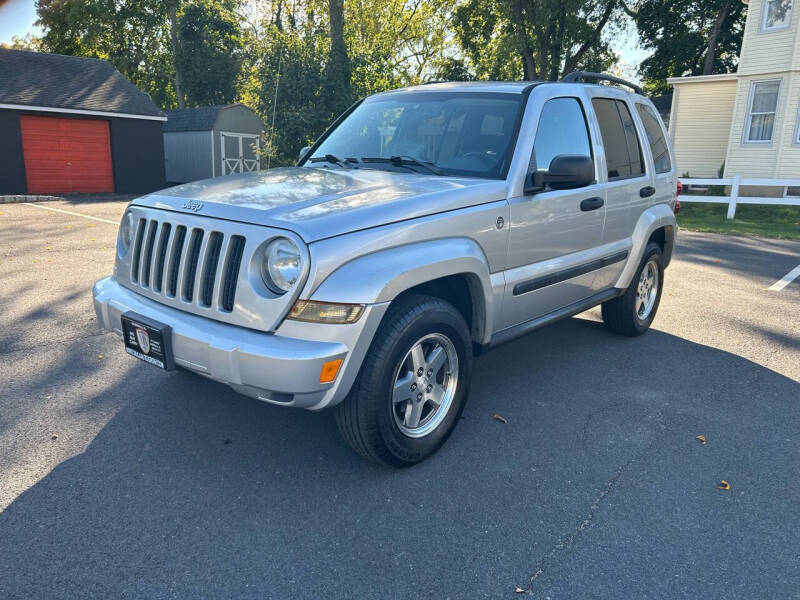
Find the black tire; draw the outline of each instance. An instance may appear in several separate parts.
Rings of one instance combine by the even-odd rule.
[[[656,314],[659,305],[663,287],[664,273],[662,251],[656,242],[648,242],[642,260],[627,289],[623,295],[602,304],[602,317],[607,328],[615,333],[632,337],[640,335],[648,330]],[[651,262],[655,264],[658,276],[657,289],[654,304],[645,318],[640,318],[637,312],[637,299],[641,274],[646,265]]]
[[[441,299],[418,295],[408,295],[392,304],[376,334],[353,387],[344,401],[334,409],[338,427],[345,441],[357,452],[369,460],[394,467],[408,467],[420,462],[434,453],[446,440],[452,432],[463,410],[469,390],[472,368],[472,343],[469,329],[457,309]],[[457,375],[448,408],[438,413],[439,425],[422,437],[413,438],[403,433],[395,418],[396,405],[393,401],[393,390],[398,371],[404,364],[404,359],[416,343],[427,335],[438,335],[448,338],[457,355]]]

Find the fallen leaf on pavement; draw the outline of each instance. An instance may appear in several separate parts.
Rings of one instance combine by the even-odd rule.
[[[719,484],[718,489],[725,490],[730,490],[730,483],[725,480],[721,480],[720,485]]]
[[[98,354],[97,357],[98,359],[102,359],[103,357],[103,355],[102,354]]]
[[[498,414],[494,414],[493,417],[495,419],[503,423],[507,423],[507,420],[503,417]]]
[[[705,436],[701,434],[701,435],[696,436],[696,439],[700,441],[702,445],[707,443]]]

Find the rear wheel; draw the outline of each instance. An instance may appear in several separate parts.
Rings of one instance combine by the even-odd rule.
[[[411,466],[430,456],[443,444],[454,428],[465,404],[471,375],[472,357],[470,332],[460,313],[450,304],[437,298],[422,296],[407,296],[392,306],[377,333],[352,390],[346,399],[335,409],[337,424],[343,437],[355,450],[368,459],[397,467]]]
[[[621,296],[602,304],[602,316],[607,327],[616,333],[629,336],[637,336],[642,334],[650,327],[659,306],[663,285],[663,262],[661,248],[654,242],[649,242],[645,250],[644,256],[637,271],[625,293]]]

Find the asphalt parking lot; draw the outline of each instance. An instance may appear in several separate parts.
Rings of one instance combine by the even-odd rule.
[[[117,222],[126,206],[120,202],[61,203],[0,205],[0,598],[469,598],[800,598],[800,279],[778,291],[767,289],[800,263],[800,243],[681,232],[654,329],[638,339],[619,338],[605,332],[596,309],[499,348],[477,361],[471,398],[455,434],[435,457],[412,470],[394,471],[368,465],[343,445],[330,414],[283,409],[241,397],[226,387],[183,372],[163,373],[124,354],[118,337],[97,331],[90,295],[93,281],[111,272]]]

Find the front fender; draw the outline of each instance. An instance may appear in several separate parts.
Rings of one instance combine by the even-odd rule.
[[[642,213],[634,229],[632,236],[632,248],[630,257],[617,282],[614,287],[624,289],[628,287],[642,259],[648,241],[653,233],[660,228],[665,228],[664,253],[664,266],[666,267],[670,261],[677,224],[672,208],[667,204],[657,204],[650,207]]]
[[[470,238],[447,238],[398,246],[361,256],[342,265],[322,282],[313,293],[310,299],[331,302],[370,304],[390,302],[404,291],[421,284],[452,275],[466,275],[478,319],[481,324],[480,339],[482,343],[492,330],[493,298],[488,261],[480,246]]]

